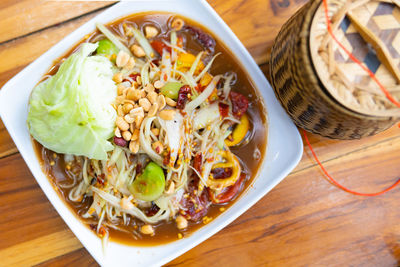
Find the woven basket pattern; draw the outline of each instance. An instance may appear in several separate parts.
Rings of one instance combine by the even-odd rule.
[[[392,117],[381,117],[364,115],[347,109],[329,95],[318,78],[311,60],[309,48],[310,32],[310,28],[313,17],[316,10],[321,4],[320,0],[312,0],[304,6],[288,21],[284,24],[275,41],[271,54],[270,68],[272,84],[276,95],[287,112],[296,124],[296,125],[309,131],[327,137],[337,139],[357,139],[375,134],[388,128],[394,124],[398,118]]]
[[[374,73],[377,78],[397,100],[400,100],[400,83],[391,72],[386,64],[381,62],[375,49],[361,36],[352,20],[356,20],[380,40],[380,44],[387,52],[391,62],[400,72],[400,8],[381,0],[368,1],[356,0],[351,1],[335,0],[334,4],[329,5],[330,12],[334,13],[332,23],[336,37],[354,56]],[[375,81],[336,44],[326,32],[325,23],[325,13],[323,8],[319,7],[314,16],[311,28],[310,47],[311,55],[317,74],[327,91],[344,106],[353,111],[374,116],[400,116],[400,109],[386,97]],[[347,12],[351,13],[352,18],[348,16]]]

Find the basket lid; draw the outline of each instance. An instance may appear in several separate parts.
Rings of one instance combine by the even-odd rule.
[[[373,72],[376,77],[395,99],[400,103],[400,10],[399,1],[377,0],[373,1],[365,0],[355,0],[351,1],[341,0],[328,0],[329,15],[332,22],[331,26],[334,34],[341,44],[357,58],[365,66]],[[310,30],[310,51],[313,64],[320,79],[329,94],[341,104],[347,108],[359,113],[375,116],[393,116],[400,117],[400,108],[390,101],[374,80],[356,63],[340,48],[327,31],[324,7],[321,3],[314,16]]]

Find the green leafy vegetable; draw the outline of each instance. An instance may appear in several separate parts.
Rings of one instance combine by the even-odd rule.
[[[79,51],[66,58],[55,75],[42,82],[33,89],[30,100],[27,124],[31,135],[45,147],[58,153],[62,153],[87,156],[92,159],[107,160],[107,151],[113,150],[113,145],[107,140],[112,137],[115,125],[116,113],[110,103],[114,101],[116,95],[116,86],[112,79],[113,74],[111,61],[102,56],[88,56],[98,48],[98,44],[83,43]]]
[[[102,55],[110,55],[114,54],[117,55],[119,51],[117,47],[109,40],[107,39],[103,39],[98,42],[98,46],[96,50],[97,54]]]
[[[161,92],[163,95],[175,100],[178,98],[179,89],[183,86],[183,84],[179,82],[168,82],[161,88]]]
[[[160,197],[164,191],[165,185],[165,178],[163,170],[160,166],[153,162],[150,162],[145,168],[142,174],[136,177],[134,181],[128,186],[129,191],[137,198],[144,201],[153,201]]]

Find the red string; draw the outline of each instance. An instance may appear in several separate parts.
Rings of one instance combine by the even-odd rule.
[[[375,193],[363,193],[357,192],[347,188],[340,184],[334,179],[332,177],[325,168],[319,160],[308,139],[307,134],[305,130],[303,130],[303,135],[306,142],[315,160],[318,164],[323,172],[330,181],[335,185],[345,191],[355,195],[364,196],[377,196],[387,192],[391,190],[396,187],[400,183],[400,179],[395,182],[394,184],[387,188],[382,191]]]
[[[347,50],[341,42],[335,36],[331,27],[331,22],[329,18],[328,11],[328,5],[327,0],[323,0],[325,15],[326,22],[327,24],[327,28],[329,33],[333,39],[343,50],[348,56],[364,70],[368,73],[368,74],[376,83],[388,99],[394,104],[398,107],[400,107],[400,102],[396,101],[396,100],[390,93],[381,83],[376,77],[373,72],[361,63],[351,52]]]

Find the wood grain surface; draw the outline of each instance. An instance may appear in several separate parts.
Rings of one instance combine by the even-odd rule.
[[[312,158],[309,150],[306,146],[300,163],[290,175],[254,206],[223,230],[198,246],[171,262],[167,266],[299,266],[307,265],[352,266],[398,266],[400,259],[400,211],[397,207],[400,189],[396,189],[379,197],[368,198],[351,195],[336,188],[328,182]],[[9,136],[2,122],[0,123],[0,266],[98,266],[94,260],[82,246],[55,211],[37,184]],[[113,2],[82,2],[19,0],[2,0],[0,4],[0,86],[4,85],[13,76],[73,30],[109,6]],[[378,135],[357,141],[335,141],[308,134],[315,150],[326,167],[338,181],[355,190],[370,192],[387,187],[400,177],[400,128],[394,127]],[[209,0],[210,3],[245,45],[268,77],[268,58],[271,45],[282,24],[306,1],[299,0]]]

